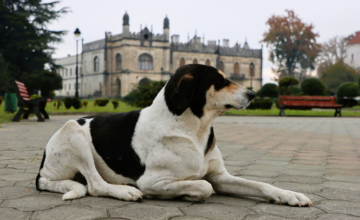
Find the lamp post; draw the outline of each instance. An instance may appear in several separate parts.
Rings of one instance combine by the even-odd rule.
[[[249,66],[250,68],[250,74],[251,86],[250,84],[251,90],[253,89],[252,86],[252,79],[254,75],[254,64],[252,61]]]
[[[76,76],[75,93],[75,97],[78,98],[79,98],[78,87],[78,40],[80,39],[80,35],[81,33],[77,27],[74,33],[76,42]]]

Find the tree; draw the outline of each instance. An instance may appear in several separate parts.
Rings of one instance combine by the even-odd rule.
[[[257,93],[258,96],[262,97],[266,97],[277,98],[278,96],[278,86],[276,84],[270,83],[266,83],[268,84],[263,85],[261,88]]]
[[[323,82],[316,78],[306,78],[301,84],[301,89],[304,95],[316,96],[320,96],[324,95],[326,91],[326,87]]]
[[[62,78],[55,72],[60,66],[56,65],[51,57],[55,49],[50,45],[61,41],[65,31],[53,31],[47,29],[47,25],[69,11],[66,7],[59,10],[53,10],[58,2],[41,3],[41,0],[24,1],[20,0],[3,0],[0,4],[0,55],[6,65],[6,72],[9,74],[4,84],[10,85],[10,80],[16,79],[23,82],[27,85],[29,90],[42,90],[42,95],[47,96],[53,90],[62,89]],[[5,92],[9,90],[1,85],[0,90]]]
[[[322,76],[321,74],[325,71],[323,70],[327,68],[332,64],[334,64],[345,59],[346,55],[346,46],[348,42],[353,36],[354,35],[351,35],[347,37],[335,37],[330,39],[326,42],[321,45],[321,50],[317,59],[318,66],[317,71],[318,76],[320,77]]]
[[[324,68],[322,69],[320,80],[326,85],[328,93],[335,94],[340,84],[344,83],[345,82],[356,82],[358,77],[359,77],[355,70],[351,67],[344,63],[342,59],[339,60],[339,61],[334,64],[329,64],[328,68]]]
[[[291,10],[286,10],[288,16],[277,16],[273,15],[267,22],[270,27],[268,31],[264,33],[264,39],[261,41],[266,43],[270,48],[270,53],[269,60],[276,64],[278,66],[277,73],[280,76],[293,76],[299,79],[304,78],[307,70],[313,70],[316,57],[317,57],[321,46],[315,42],[318,34],[313,32],[313,25],[308,25],[302,22],[298,16]]]
[[[299,82],[295,77],[289,76],[284,76],[286,77],[282,77],[279,81],[279,91],[280,95],[291,95],[291,90],[288,89],[292,86],[295,86],[299,84]]]

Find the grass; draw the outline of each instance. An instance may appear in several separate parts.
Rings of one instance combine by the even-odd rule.
[[[72,107],[70,109],[66,109],[64,105],[64,103],[58,110],[57,107],[53,105],[56,103],[57,106],[57,102],[56,102],[47,103],[45,110],[51,115],[52,114],[69,114],[76,113],[74,114],[85,113],[94,113],[115,112],[125,112],[133,110],[142,109],[140,108],[134,107],[127,104],[123,102],[119,101],[119,105],[117,109],[114,109],[113,105],[110,100],[109,102],[106,106],[102,107],[98,106],[94,106],[94,100],[80,100],[83,102],[83,101],[87,101],[89,103],[86,107],[84,106],[79,109],[76,109]]]
[[[15,113],[11,113],[5,112],[4,108],[4,104],[3,102],[1,106],[0,104],[0,126],[2,123],[6,123],[10,122],[13,117],[14,117]]]
[[[230,111],[226,113],[226,115],[230,115],[251,116],[278,116],[279,114],[279,109],[275,108],[273,108],[269,110],[262,110],[258,109],[254,110],[230,110]],[[291,110],[287,109],[289,110],[285,110],[285,114],[288,116],[322,116],[334,116],[335,110]],[[350,111],[342,110],[342,116],[345,117],[360,117],[360,111]]]

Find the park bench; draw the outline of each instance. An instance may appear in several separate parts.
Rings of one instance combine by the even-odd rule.
[[[336,103],[336,98],[333,96],[288,96],[284,95],[286,96],[280,96],[279,99],[279,107],[280,109],[279,116],[283,115],[284,117],[285,115],[285,109],[305,109],[318,108],[331,109],[335,109],[335,115],[334,113],[335,118],[339,113],[340,118],[342,116],[341,111],[341,107],[343,106]]]
[[[46,102],[50,102],[52,100],[45,97],[42,97],[34,99],[30,99],[30,97],[27,89],[24,83],[19,82],[14,80],[13,84],[15,88],[18,101],[19,110],[12,120],[14,122],[19,122],[21,116],[24,115],[22,119],[28,119],[28,117],[31,113],[35,113],[38,119],[38,122],[44,122],[44,118],[47,119],[49,119],[49,117],[45,110]],[[44,117],[43,119],[42,114]]]

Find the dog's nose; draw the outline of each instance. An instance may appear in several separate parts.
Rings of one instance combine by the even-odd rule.
[[[248,91],[247,93],[249,101],[250,101],[255,97],[255,93],[251,91]]]

